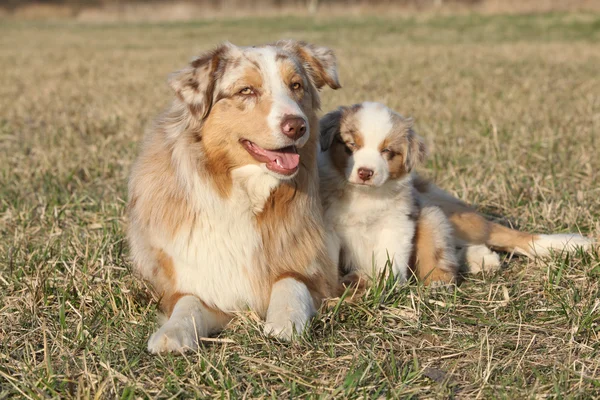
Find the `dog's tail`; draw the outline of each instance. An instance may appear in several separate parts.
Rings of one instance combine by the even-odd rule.
[[[572,251],[578,248],[590,249],[594,243],[592,239],[576,234],[535,234],[523,232],[489,221],[468,205],[444,191],[435,185],[416,176],[414,180],[414,184],[424,204],[433,205],[440,207],[452,223],[455,234],[459,240],[468,244],[483,244],[495,249],[527,256],[532,258],[548,256],[551,252]]]

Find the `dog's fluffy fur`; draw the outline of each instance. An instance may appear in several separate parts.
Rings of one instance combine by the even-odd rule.
[[[235,312],[250,308],[266,319],[265,332],[288,339],[296,332],[301,332],[323,298],[331,295],[337,284],[336,270],[327,255],[318,190],[317,154],[319,97],[317,90],[326,85],[339,88],[334,53],[328,49],[290,40],[261,47],[241,48],[227,43],[194,59],[188,67],[172,75],[169,83],[176,95],[174,102],[147,135],[131,174],[129,185],[129,224],[128,237],[136,270],[151,284],[160,298],[160,306],[169,319],[149,340],[148,347],[151,352],[181,351],[197,347],[199,339],[222,329]]]
[[[425,157],[425,144],[412,128],[412,121],[377,103],[363,103],[348,107],[342,107],[324,116],[321,122],[321,150],[319,164],[321,191],[330,257],[339,265],[341,273],[351,278],[342,278],[342,282],[354,283],[359,278],[370,278],[381,273],[389,260],[394,277],[405,282],[410,272],[427,284],[437,282],[449,283],[456,280],[459,269],[459,260],[464,261],[471,273],[500,268],[500,258],[490,248],[514,252],[532,257],[548,255],[551,250],[572,250],[578,246],[589,247],[592,241],[579,235],[534,235],[513,230],[486,220],[467,205],[411,172]],[[462,248],[457,254],[455,246]]]
[[[362,278],[371,278],[380,275],[388,264],[396,279],[403,282],[407,280],[411,272],[428,283],[440,281],[449,283],[455,280],[458,269],[450,226],[441,210],[434,206],[421,207],[418,195],[412,184],[412,170],[425,158],[425,146],[423,140],[412,130],[412,121],[377,103],[363,103],[348,107],[343,107],[325,116],[321,121],[321,151],[319,158],[321,193],[328,236],[328,249],[330,256],[340,267],[342,274]]]
[[[422,204],[426,205],[434,205],[441,208],[451,223],[454,237],[457,247],[461,247],[470,273],[476,273],[482,270],[494,270],[500,266],[498,255],[493,250],[508,252],[533,258],[547,257],[553,252],[570,252],[580,248],[587,251],[595,244],[594,240],[575,233],[555,234],[538,234],[519,231],[487,220],[472,207],[441,189],[434,184],[417,176],[413,180],[413,185],[419,193]]]

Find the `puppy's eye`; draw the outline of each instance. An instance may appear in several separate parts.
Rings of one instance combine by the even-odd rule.
[[[290,87],[291,87],[292,90],[297,91],[301,89],[302,89],[302,84],[297,82],[293,83],[292,83]]]
[[[248,96],[249,95],[253,95],[255,93],[253,89],[250,87],[245,87],[238,92],[239,94]]]
[[[347,142],[347,146],[351,148],[356,148],[356,143],[352,142]]]
[[[392,151],[388,148],[383,148],[385,149],[381,150],[381,153],[384,154],[390,154]]]

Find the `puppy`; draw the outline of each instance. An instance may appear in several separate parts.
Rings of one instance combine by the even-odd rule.
[[[589,249],[594,244],[592,240],[577,234],[533,234],[511,229],[487,220],[471,207],[411,171],[425,157],[425,146],[421,138],[414,133],[411,120],[404,118],[381,104],[364,103],[342,108],[325,115],[321,121],[321,151],[319,161],[322,200],[328,236],[328,252],[351,283],[361,277],[372,277],[383,270],[389,259],[393,274],[402,281],[406,280],[409,269],[427,284],[435,282],[449,283],[456,280],[459,266],[466,265],[468,273],[497,270],[501,265],[499,256],[491,249],[512,252],[533,258],[547,256],[553,251],[571,251],[578,248]]]
[[[329,49],[295,41],[282,41],[271,45],[244,48],[225,44],[196,58],[184,69],[172,75],[169,82],[175,94],[173,103],[146,136],[129,181],[129,219],[128,238],[136,271],[151,284],[160,297],[160,306],[169,319],[149,338],[148,349],[152,353],[178,351],[197,347],[200,339],[223,329],[235,312],[250,308],[266,320],[265,332],[286,339],[301,332],[324,298],[330,296],[337,285],[337,271],[327,255],[319,194],[317,165],[319,89],[325,86],[339,88],[335,56]]]
[[[328,239],[329,256],[340,266],[342,273],[370,278],[381,274],[388,265],[396,279],[404,283],[412,273],[427,283],[438,282],[450,283],[456,280],[458,268],[450,224],[441,210],[434,206],[421,207],[417,191],[413,188],[411,171],[425,159],[425,143],[412,129],[412,121],[401,116],[381,104],[368,102],[348,107],[343,107],[325,116],[321,121],[321,151],[319,158],[321,193]]]

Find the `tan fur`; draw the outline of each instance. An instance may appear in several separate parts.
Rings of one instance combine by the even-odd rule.
[[[172,236],[186,225],[193,217],[193,213],[186,207],[184,194],[181,187],[177,183],[175,177],[175,169],[171,162],[172,150],[163,143],[162,132],[158,131],[150,137],[145,144],[146,157],[134,167],[137,177],[131,184],[130,190],[132,194],[129,206],[130,214],[134,222],[140,224],[145,227],[158,226],[165,232]],[[161,176],[162,180],[157,180],[155,176]]]
[[[347,167],[349,156],[355,151],[363,147],[363,138],[360,133],[353,118],[356,111],[360,109],[360,105],[354,105],[353,107],[341,108],[338,112],[330,113],[321,122],[321,124],[326,126],[321,128],[327,130],[327,125],[331,125],[331,127],[335,132],[330,133],[330,139],[324,139],[329,142],[321,147],[329,148],[330,156],[334,167],[343,175]],[[349,143],[353,143],[352,147]]]
[[[499,250],[511,252],[517,249],[528,249],[532,241],[536,239],[536,235],[518,231],[487,220],[471,207],[459,200],[444,192],[431,183],[419,177],[414,180],[415,187],[420,194],[420,197],[428,204],[435,205],[442,209],[452,224],[454,232],[458,239],[468,244],[483,244]]]
[[[320,211],[318,192],[318,183],[316,157],[317,139],[316,135],[311,137],[305,146],[300,150],[301,166],[298,174],[292,182],[283,183],[272,192],[262,212],[257,217],[257,224],[262,234],[264,246],[263,252],[259,254],[260,258],[277,261],[268,265],[273,282],[288,274],[300,275],[307,284],[313,296],[322,300],[334,292],[336,284],[335,266],[332,264],[322,246],[324,238],[322,217],[320,213],[314,213],[315,208]],[[327,267],[327,273],[310,271],[311,261],[316,259]],[[266,298],[270,295],[270,287],[261,282],[256,283],[262,290],[262,296]],[[312,113],[310,124],[315,127],[318,122],[316,115]]]
[[[426,285],[436,282],[452,283],[457,280],[458,266],[455,262],[447,260],[454,258],[452,245],[444,241],[445,246],[440,246],[435,239],[438,234],[438,226],[423,218],[419,218],[415,234],[412,260],[410,265],[416,278],[421,281]]]

